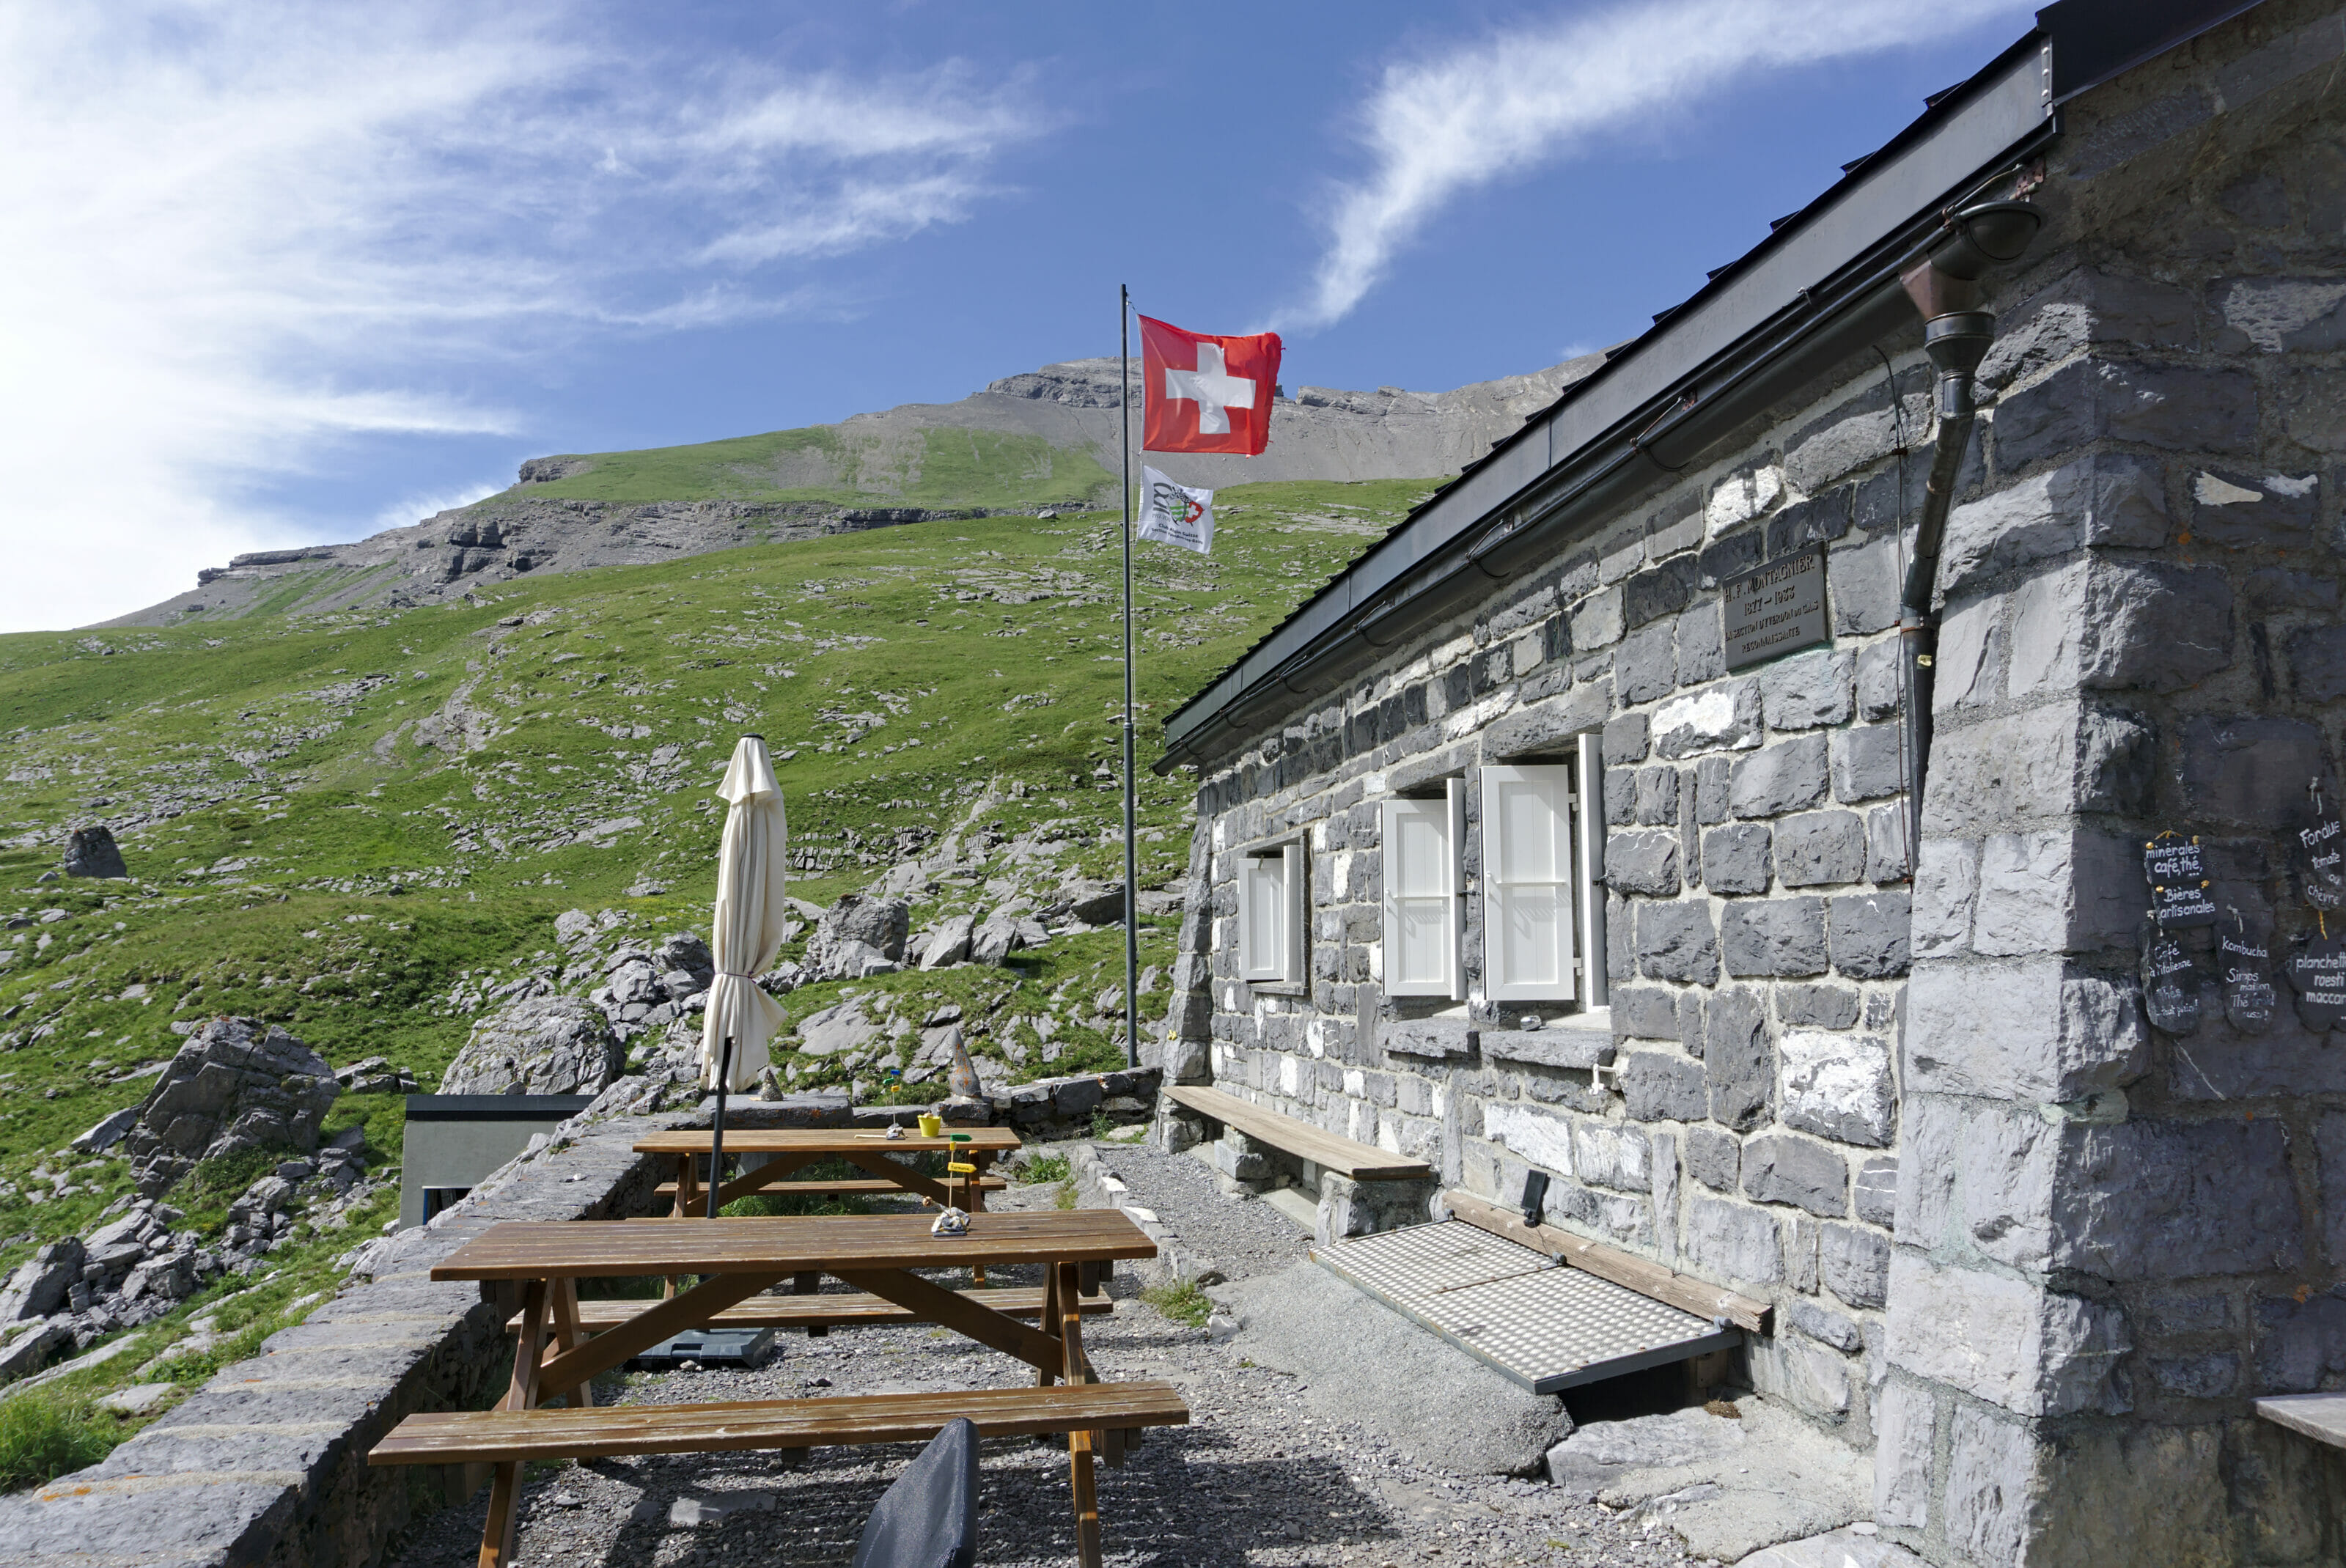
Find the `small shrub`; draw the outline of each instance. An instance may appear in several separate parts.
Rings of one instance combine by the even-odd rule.
[[[1096,1140],[1105,1139],[1117,1130],[1117,1124],[1103,1112],[1096,1110],[1093,1115],[1090,1125],[1090,1137]]]
[[[1142,1299],[1168,1320],[1194,1329],[1203,1327],[1210,1315],[1214,1302],[1194,1280],[1185,1278],[1147,1287],[1141,1293]]]
[[[15,1491],[36,1485],[102,1461],[116,1444],[113,1418],[97,1410],[85,1396],[62,1395],[48,1390],[33,1390],[0,1402],[0,1490]]]
[[[1022,1169],[1021,1180],[1029,1183],[1055,1183],[1067,1180],[1071,1173],[1069,1159],[1065,1155],[1035,1156],[1026,1161]]]
[[[1075,1182],[1071,1178],[1058,1182],[1054,1194],[1055,1207],[1060,1210],[1072,1210],[1077,1207],[1077,1195]]]

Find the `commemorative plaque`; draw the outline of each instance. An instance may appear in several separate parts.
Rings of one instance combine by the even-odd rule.
[[[2275,1013],[2277,1000],[2270,977],[2270,935],[2258,923],[2252,923],[2239,909],[2230,907],[2219,925],[2218,947],[2226,1017],[2235,1030],[2244,1034],[2262,1034],[2268,1030]]]
[[[1831,639],[1826,606],[1825,546],[1819,545],[1720,583],[1725,667],[1731,671]]]
[[[2145,871],[2152,891],[2152,912],[2163,928],[2170,930],[2214,924],[2218,914],[2211,897],[2198,839],[2187,840],[2168,830],[2145,843]]]

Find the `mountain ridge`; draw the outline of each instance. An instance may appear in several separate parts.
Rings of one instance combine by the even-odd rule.
[[[999,379],[955,403],[906,403],[826,424],[678,446],[529,458],[507,491],[354,541],[250,552],[201,573],[194,588],[85,630],[172,626],[272,614],[308,615],[450,602],[525,575],[658,562],[750,545],[780,543],[910,523],[1021,514],[1046,517],[1114,504],[1121,402],[1116,359],[1066,361]],[[1429,479],[1459,471],[1603,362],[1599,352],[1533,372],[1426,394],[1387,385],[1368,392],[1305,386],[1274,402],[1270,449],[1259,458],[1148,453],[1147,461],[1180,483],[1215,487],[1268,482]]]

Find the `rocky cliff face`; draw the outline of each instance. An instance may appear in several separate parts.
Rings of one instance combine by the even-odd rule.
[[[1022,513],[1048,516],[1068,508],[1066,502],[984,507],[887,505],[887,492],[863,480],[835,503],[801,499],[614,502],[532,493],[597,468],[595,454],[534,457],[521,465],[516,485],[498,495],[353,543],[252,552],[200,573],[192,590],[106,624],[109,626],[172,625],[265,613],[300,614],[439,602],[522,575],[657,562],[709,551],[950,517]],[[1274,403],[1270,449],[1260,458],[1150,455],[1149,462],[1181,483],[1215,486],[1270,481],[1424,478],[1457,472],[1603,362],[1597,353],[1535,372],[1428,394],[1388,387],[1363,392],[1301,386]],[[920,448],[933,432],[965,430],[1037,438],[1053,448],[1086,453],[1111,474],[1117,465],[1121,399],[1118,361],[1074,361],[1002,379],[957,403],[904,405],[822,427],[829,443],[805,450],[790,482],[819,486],[840,481],[830,450],[859,453]]]

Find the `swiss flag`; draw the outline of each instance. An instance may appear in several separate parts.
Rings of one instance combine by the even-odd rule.
[[[1196,333],[1143,316],[1140,320],[1144,361],[1145,451],[1257,455],[1266,449],[1282,349],[1278,334],[1228,336]]]

